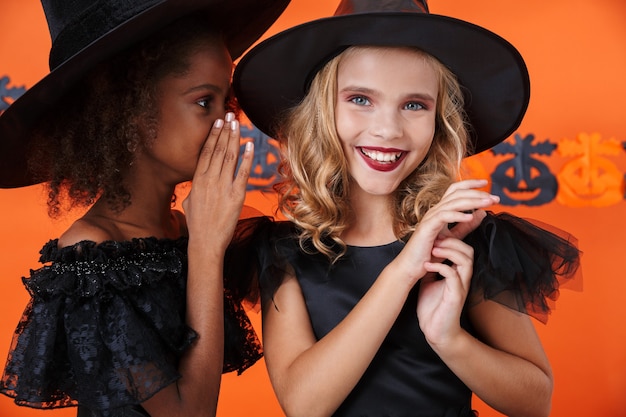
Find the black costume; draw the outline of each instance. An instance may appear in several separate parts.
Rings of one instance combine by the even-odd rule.
[[[359,382],[334,415],[344,417],[386,416],[401,417],[467,417],[475,415],[471,409],[471,391],[445,364],[429,346],[419,326],[416,313],[418,285],[411,292],[400,314],[370,365]],[[465,239],[475,250],[474,271],[468,300],[476,300],[476,294],[532,315],[544,321],[549,310],[548,300],[554,300],[558,294],[559,279],[571,278],[578,267],[579,251],[572,242],[508,214],[489,214],[480,227]],[[320,339],[332,330],[352,309],[369,289],[385,266],[395,259],[405,244],[401,241],[374,247],[360,247],[348,246],[347,253],[332,266],[327,257],[321,254],[307,254],[301,249],[293,227],[287,223],[278,223],[260,253],[264,302],[270,302],[287,266],[292,267],[301,287],[316,338]],[[467,316],[468,301],[461,317],[462,326],[474,334]]]
[[[86,241],[58,250],[56,239],[49,242],[42,248],[40,261],[45,265],[23,280],[32,298],[17,328],[0,387],[2,393],[15,398],[17,404],[40,408],[66,407],[80,404],[78,416],[133,416],[146,415],[139,404],[179,378],[177,367],[179,358],[197,337],[196,332],[185,324],[187,265],[187,238],[167,239],[146,238],[123,242],[106,241],[100,244]],[[225,267],[225,336],[224,372],[236,371],[241,372],[256,362],[262,355],[260,345],[241,303],[245,297],[250,283],[230,279],[232,272]],[[227,253],[227,265],[232,263],[232,247]]]

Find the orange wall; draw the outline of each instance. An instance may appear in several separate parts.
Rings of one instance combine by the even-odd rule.
[[[626,127],[623,100],[626,95],[626,83],[623,76],[626,65],[626,3],[621,0],[529,0],[522,2],[486,0],[430,0],[431,12],[461,18],[493,30],[515,44],[526,59],[531,76],[532,94],[527,116],[517,132],[524,136],[531,133],[541,140],[574,139],[580,133],[597,133],[603,138],[626,142]],[[626,325],[626,245],[622,235],[626,228],[626,204],[623,200],[604,206],[590,202],[584,207],[575,207],[554,201],[538,207],[518,206],[500,208],[518,215],[535,218],[567,230],[578,237],[583,256],[584,287],[582,292],[564,290],[547,325],[536,324],[552,363],[556,381],[552,417],[599,416],[616,417],[626,415]],[[52,222],[47,218],[40,186],[14,190],[0,190],[0,352],[0,364],[9,347],[12,332],[28,299],[19,279],[35,266],[39,250],[45,241],[59,234],[72,218]],[[37,0],[0,2],[0,75],[10,75],[13,86],[30,86],[46,73],[49,38],[40,4]],[[225,375],[218,416],[282,416],[271,390],[262,361],[241,376]],[[269,32],[275,32],[304,21],[332,14],[337,0],[293,0],[286,12]],[[14,406],[8,398],[0,395],[0,416],[39,416],[43,413]],[[246,203],[272,215],[273,196],[253,192]],[[622,173],[626,172],[626,157],[624,151],[609,158]],[[556,174],[568,159],[556,156],[545,160]],[[494,158],[489,155],[477,158],[489,174],[494,166]],[[73,416],[76,411],[71,409],[46,412],[49,417]],[[477,400],[481,417],[499,415]],[[260,317],[252,312],[254,324],[258,326]]]

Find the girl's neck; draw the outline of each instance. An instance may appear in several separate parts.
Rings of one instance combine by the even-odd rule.
[[[137,237],[151,237],[176,239],[185,233],[184,216],[171,209],[171,197],[174,189],[159,193],[149,187],[145,187],[140,192],[131,192],[131,204],[120,212],[113,211],[104,200],[98,200],[83,218],[109,231],[116,240],[127,240]]]
[[[353,215],[352,221],[349,227],[342,233],[341,238],[346,244],[354,246],[376,246],[389,243],[397,239],[393,230],[393,214],[391,208],[391,198],[388,196],[380,196],[364,195],[354,192],[351,196],[351,203]]]

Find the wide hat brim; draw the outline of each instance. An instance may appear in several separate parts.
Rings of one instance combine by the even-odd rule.
[[[240,106],[253,124],[269,136],[276,137],[279,119],[284,112],[302,100],[315,73],[327,62],[346,48],[357,45],[416,47],[434,56],[455,73],[464,91],[466,103],[465,108],[471,123],[470,133],[474,154],[488,149],[510,136],[520,124],[527,108],[530,96],[530,84],[527,68],[522,57],[515,47],[498,35],[479,26],[455,18],[425,13],[381,12],[377,13],[344,15],[315,20],[284,31],[258,44],[243,57],[235,70],[233,85]]]
[[[208,13],[214,22],[219,22],[225,33],[225,41],[233,59],[237,58],[251,46],[271,25],[281,14],[288,5],[290,0],[212,0],[164,0],[139,13],[100,37],[55,68],[14,102],[0,116],[0,188],[13,188],[31,185],[37,183],[27,172],[28,146],[32,127],[36,120],[56,103],[59,98],[90,70],[99,63],[154,33],[177,19],[193,13]]]

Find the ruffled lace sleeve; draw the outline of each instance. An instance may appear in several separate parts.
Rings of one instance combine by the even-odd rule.
[[[534,221],[525,220],[507,213],[489,213],[479,227],[464,239],[467,243],[473,246],[475,259],[469,300],[470,306],[485,299],[495,301],[521,312],[528,314],[546,324],[552,305],[559,295],[559,287],[566,286],[577,289],[582,287],[582,277],[579,269],[581,253],[578,248],[576,239],[567,233],[554,227]]]
[[[175,240],[148,238],[122,242],[106,242],[99,244],[87,241],[58,250],[56,240],[49,241],[41,251],[42,268],[33,271],[23,282],[32,297],[16,329],[0,387],[3,393],[14,398],[16,403],[38,408],[64,407],[80,404],[94,410],[107,410],[143,402],[161,389],[180,378],[177,368],[179,358],[198,336],[185,322],[187,259],[187,239]],[[255,362],[240,363],[241,350],[254,351],[258,360],[260,346],[251,328],[240,328],[240,323],[249,323],[240,304],[226,290],[225,297],[225,322],[230,340],[255,345],[235,349],[234,357],[227,345],[224,370],[241,370]]]

